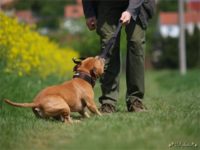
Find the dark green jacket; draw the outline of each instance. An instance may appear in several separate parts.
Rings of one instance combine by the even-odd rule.
[[[155,0],[129,0],[129,4],[127,10],[128,11],[131,13],[133,19],[134,19],[135,21],[138,16],[140,20],[143,28],[146,29],[148,24],[148,20],[153,17],[153,16],[155,12]],[[84,13],[86,18],[93,17],[95,17],[94,16],[98,18],[97,15],[97,9],[98,1],[100,0],[82,0]],[[126,0],[125,0],[123,1],[128,1]],[[112,0],[114,1],[116,0]]]

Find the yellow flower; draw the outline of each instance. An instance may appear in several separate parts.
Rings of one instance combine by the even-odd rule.
[[[45,77],[51,74],[55,74],[61,76],[67,75],[72,72],[72,69],[74,65],[71,60],[72,57],[78,57],[79,54],[69,47],[64,49],[59,47],[56,43],[52,42],[46,37],[41,35],[34,31],[34,27],[30,27],[26,25],[19,24],[15,18],[10,18],[6,16],[2,13],[0,13],[0,60],[6,60],[6,65],[4,69],[7,72],[11,72],[16,73],[20,76],[33,73],[33,72],[43,77]]]

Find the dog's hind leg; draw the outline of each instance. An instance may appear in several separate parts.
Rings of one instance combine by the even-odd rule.
[[[61,114],[61,118],[64,118],[64,123],[69,124],[73,123],[73,122],[70,116],[70,109],[68,105],[66,105],[66,107],[62,109]]]
[[[39,108],[32,108],[33,113],[34,113],[37,118],[44,118],[44,114],[42,112]]]
[[[70,109],[68,105],[66,106],[68,107],[63,108],[61,112],[61,119],[64,120],[64,123],[69,124],[76,123],[80,123],[80,120],[72,120],[70,114]]]

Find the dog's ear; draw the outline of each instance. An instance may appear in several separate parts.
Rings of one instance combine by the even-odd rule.
[[[82,59],[81,61],[81,59],[73,58],[72,59],[75,64],[76,64],[73,69],[73,70],[75,73],[81,64]]]
[[[80,65],[81,64],[78,64],[74,66],[73,71],[74,72],[76,72]]]
[[[72,61],[76,64],[80,64],[81,62],[81,60],[76,58],[72,58]]]

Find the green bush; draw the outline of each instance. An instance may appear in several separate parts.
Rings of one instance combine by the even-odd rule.
[[[161,54],[160,60],[155,65],[155,66],[159,66],[161,68],[178,68],[179,64],[179,39],[177,38],[169,38],[171,37],[166,38],[158,37],[155,43],[156,46],[155,47],[160,50]],[[196,27],[193,35],[189,35],[187,31],[186,32],[186,40],[185,38],[186,44],[186,49],[187,67],[190,68],[194,68],[199,66],[200,62],[200,43],[199,45],[200,37],[200,30],[196,29],[198,28]]]

